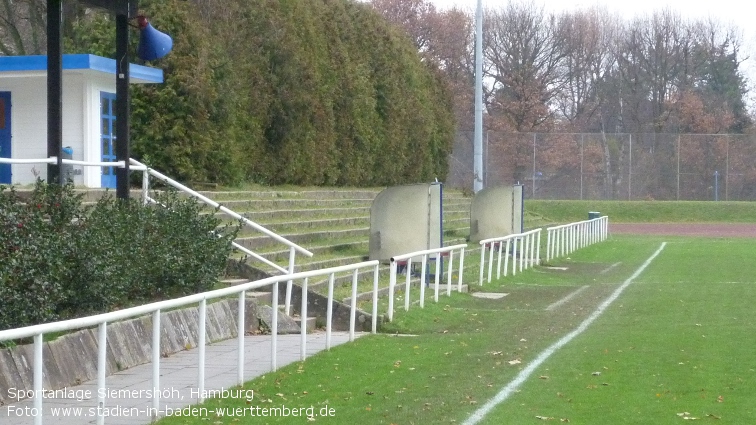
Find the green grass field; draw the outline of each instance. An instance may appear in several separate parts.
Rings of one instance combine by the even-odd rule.
[[[312,406],[316,415],[324,407],[332,409],[333,417],[297,417],[231,418],[219,416],[163,419],[160,425],[258,423],[411,424],[464,423],[549,347],[581,324],[666,241],[663,251],[587,329],[549,356],[508,398],[485,412],[479,424],[524,424],[545,421],[585,424],[671,424],[693,419],[734,424],[755,423],[756,405],[751,398],[756,384],[756,325],[752,310],[756,266],[752,266],[752,240],[636,237],[617,236],[573,253],[569,259],[554,260],[551,268],[541,267],[482,286],[470,285],[474,290],[507,293],[501,300],[479,299],[467,294],[442,295],[438,304],[427,302],[423,310],[414,305],[408,313],[398,304],[393,323],[386,324],[382,334],[365,337],[261,377],[244,385],[255,392],[254,400],[208,400],[204,406],[213,410],[217,407],[304,408]]]
[[[722,201],[718,202],[702,201],[623,201],[577,200],[529,200],[525,202],[526,212],[534,216],[546,217],[554,223],[566,223],[587,218],[588,211],[599,211],[604,215],[608,215],[613,223],[624,223],[629,222],[642,223],[665,222],[717,222],[750,223],[756,222],[756,210],[751,202]]]

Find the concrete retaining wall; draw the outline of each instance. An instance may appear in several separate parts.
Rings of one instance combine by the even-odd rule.
[[[97,328],[91,328],[64,335],[52,341],[44,343],[43,350],[44,389],[56,389],[77,385],[97,378]],[[107,328],[107,374],[150,362],[152,354],[152,315],[111,324]],[[9,391],[33,390],[33,343],[0,350],[0,405],[8,404]],[[161,328],[160,350],[162,357],[197,346],[199,315],[198,308],[194,307],[162,313],[160,322]],[[237,337],[238,300],[230,299],[207,304],[206,331],[206,341],[211,342]],[[245,308],[247,331],[256,331],[259,327],[257,299],[248,299]]]

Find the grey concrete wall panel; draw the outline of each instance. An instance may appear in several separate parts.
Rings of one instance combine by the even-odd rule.
[[[512,188],[512,229],[513,233],[524,233],[524,210],[523,212],[524,204],[524,185],[514,185]]]
[[[497,186],[485,188],[476,193],[471,203],[470,222],[470,242],[477,243],[485,239],[505,236],[518,232],[513,229],[513,206],[514,192],[512,187]]]
[[[434,184],[416,184],[388,188],[379,193],[373,201],[370,216],[370,227],[369,256],[370,260],[388,261],[393,256],[411,252],[436,248],[440,247],[440,185]]]

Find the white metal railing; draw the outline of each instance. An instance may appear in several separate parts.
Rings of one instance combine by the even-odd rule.
[[[458,281],[458,291],[461,292],[462,288],[462,280],[464,260],[464,251],[467,246],[465,243],[451,246],[414,252],[395,256],[390,259],[389,301],[387,318],[390,322],[393,318],[394,300],[395,289],[397,281],[398,267],[401,264],[405,266],[406,272],[405,290],[404,292],[405,310],[409,310],[411,296],[410,295],[412,262],[414,258],[421,257],[420,284],[420,295],[419,299],[420,307],[424,307],[426,276],[427,278],[426,269],[429,258],[435,260],[434,295],[434,301],[438,303],[440,276],[443,272],[441,264],[441,259],[448,256],[447,287],[447,295],[451,294],[453,272],[454,252],[459,250]]]
[[[598,218],[556,226],[547,228],[546,262],[561,256],[568,255],[578,249],[592,244],[606,240],[608,236],[608,216],[603,216]]]
[[[97,366],[98,406],[97,424],[102,425],[105,421],[104,410],[106,381],[107,324],[152,313],[152,374],[153,388],[159,388],[160,376],[160,312],[197,303],[199,310],[198,341],[198,386],[201,402],[205,384],[205,362],[206,308],[208,300],[234,295],[238,296],[237,340],[237,381],[240,386],[244,382],[245,320],[246,291],[272,286],[271,355],[271,370],[276,370],[278,301],[278,287],[280,282],[288,280],[303,280],[302,305],[301,317],[307,317],[307,282],[310,277],[329,276],[328,303],[326,317],[326,350],[331,348],[333,289],[334,277],[336,273],[353,271],[353,293],[350,311],[349,340],[355,339],[357,275],[359,270],[372,268],[374,273],[372,333],[377,332],[377,294],[379,261],[369,261],[349,265],[272,277],[231,287],[149,304],[87,317],[0,331],[0,342],[22,338],[33,337],[33,378],[35,425],[41,425],[43,420],[42,410],[43,392],[43,335],[53,332],[69,331],[94,326],[98,326],[98,362]],[[300,360],[306,360],[307,326],[303,321],[301,329]],[[159,395],[156,391],[152,399],[153,412],[159,412]]]
[[[236,243],[234,243],[234,247],[260,261],[276,269],[285,273],[293,273],[295,269],[296,253],[298,252],[309,257],[313,256],[312,252],[281,236],[235,212],[213,200],[197,192],[134,159],[130,159],[130,163],[136,166],[132,169],[143,171],[142,188],[143,201],[145,204],[151,201],[149,197],[149,177],[152,176],[177,189],[190,195],[195,198],[235,219],[240,220],[244,225],[253,229],[289,247],[290,251],[289,260],[289,268],[285,269],[269,261]],[[288,315],[290,311],[291,289],[291,282],[287,282],[287,286],[285,310]]]
[[[508,275],[509,265],[509,258],[512,257],[512,265],[511,270],[513,275],[516,275],[518,268],[520,272],[540,263],[541,228],[537,228],[526,232],[499,237],[480,240],[481,250],[479,284],[483,285],[485,271],[486,255],[487,249],[489,259],[488,263],[487,278],[487,282],[490,283],[492,278],[494,259],[494,252],[498,251],[496,279],[500,278],[503,270],[504,277]]]
[[[145,204],[155,201],[149,197],[149,177],[152,176],[179,190],[184,192],[210,206],[216,208],[235,219],[239,220],[245,225],[289,247],[289,261],[288,268],[282,267],[237,243],[232,241],[233,247],[247,255],[285,274],[295,273],[296,252],[309,257],[313,256],[312,252],[256,223],[178,182],[134,159],[130,159],[130,171],[143,171],[142,200]],[[61,159],[63,164],[70,165],[123,168],[125,165],[124,161],[104,162],[83,161],[67,159]],[[41,159],[30,159],[0,158],[0,163],[15,164],[57,164],[57,156]],[[287,282],[287,287],[285,305],[287,315],[290,311],[292,282]]]

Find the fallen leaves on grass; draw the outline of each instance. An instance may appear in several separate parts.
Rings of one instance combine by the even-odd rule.
[[[700,418],[692,416],[691,417],[691,413],[687,412],[683,412],[681,413],[677,413],[677,416],[680,417],[685,420],[697,420]]]

